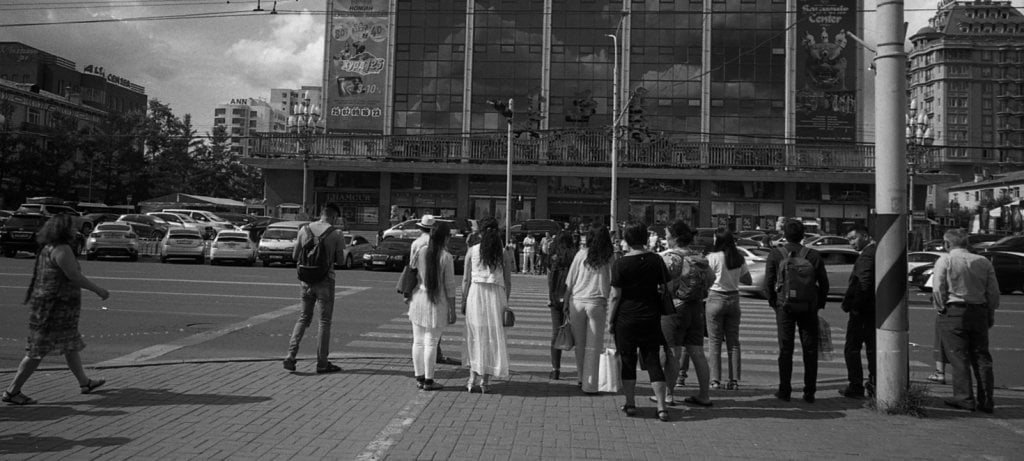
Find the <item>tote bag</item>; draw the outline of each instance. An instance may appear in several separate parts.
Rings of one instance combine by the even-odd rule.
[[[599,363],[598,382],[598,390],[601,392],[619,392],[621,385],[621,366],[620,357],[616,350],[612,348],[606,348],[600,357]]]
[[[569,323],[568,318],[559,328],[552,346],[556,349],[567,351],[571,351],[575,345],[570,323]]]

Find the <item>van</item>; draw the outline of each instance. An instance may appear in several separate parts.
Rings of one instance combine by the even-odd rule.
[[[226,220],[209,211],[204,210],[182,209],[163,209],[162,212],[174,213],[188,216],[199,223],[212,227],[214,231],[227,230],[238,230],[235,226]]]
[[[286,264],[295,264],[296,262],[293,258],[293,251],[299,229],[310,221],[284,221],[270,224],[260,238],[257,251],[257,256],[265,268],[273,263]]]

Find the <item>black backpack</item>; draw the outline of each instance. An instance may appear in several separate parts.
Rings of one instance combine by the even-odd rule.
[[[331,256],[326,247],[324,241],[336,228],[330,227],[317,238],[308,225],[304,227],[311,237],[304,245],[297,261],[297,267],[298,279],[303,282],[310,284],[319,282],[325,279],[328,275],[331,268]]]

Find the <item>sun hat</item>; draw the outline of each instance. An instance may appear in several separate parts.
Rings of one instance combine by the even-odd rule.
[[[430,214],[424,214],[421,218],[420,222],[416,225],[422,229],[426,229],[428,230],[433,228],[435,224],[435,217]]]

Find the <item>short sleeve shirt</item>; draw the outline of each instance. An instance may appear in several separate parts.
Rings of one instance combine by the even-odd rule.
[[[660,318],[661,312],[661,299],[658,289],[658,285],[666,283],[670,280],[670,275],[661,257],[654,253],[641,253],[620,258],[613,263],[611,274],[611,286],[621,289],[621,300],[616,314],[619,319],[644,320]]]

